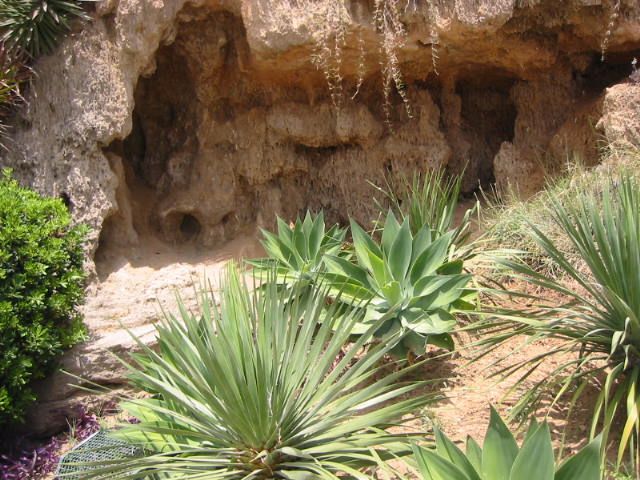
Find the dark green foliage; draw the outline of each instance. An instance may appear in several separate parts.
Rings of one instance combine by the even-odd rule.
[[[58,42],[63,34],[69,31],[72,19],[76,18],[89,19],[79,0],[0,0],[0,43],[4,44],[14,57],[19,57],[25,54],[34,57],[51,52]]]
[[[5,170],[0,181],[0,426],[20,420],[26,407],[35,399],[29,384],[35,379],[41,378],[53,368],[58,355],[82,338],[83,328],[76,308],[83,298],[83,255],[82,244],[86,229],[70,225],[71,218],[62,201],[40,197],[36,192],[20,187]]]

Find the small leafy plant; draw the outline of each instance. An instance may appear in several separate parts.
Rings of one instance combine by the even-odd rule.
[[[140,420],[136,425],[125,425],[118,435],[144,448],[143,458],[115,460],[89,466],[79,478],[139,478],[156,474],[164,478],[222,478],[289,479],[353,477],[372,478],[362,469],[376,466],[381,459],[410,453],[407,442],[411,434],[391,433],[387,428],[431,401],[431,395],[407,396],[426,382],[400,382],[409,369],[384,374],[378,362],[401,339],[397,333],[387,335],[383,341],[364,350],[378,325],[373,326],[353,344],[348,344],[353,326],[358,320],[358,310],[353,309],[343,316],[334,306],[325,314],[325,294],[320,288],[305,296],[280,288],[273,282],[267,282],[264,288],[249,290],[235,269],[231,268],[221,290],[219,307],[213,296],[203,295],[199,312],[192,314],[181,306],[179,317],[168,315],[157,327],[159,346],[157,352],[139,342],[144,353],[133,355],[129,368],[132,385],[152,395],[127,401],[122,407]]]
[[[421,480],[601,480],[600,438],[598,437],[574,456],[566,460],[560,467],[556,467],[548,423],[532,423],[520,448],[514,437],[496,411],[492,407],[490,422],[482,448],[469,436],[467,440],[465,454],[437,428],[436,430],[436,449],[432,450],[414,445],[414,454]]]
[[[394,353],[401,356],[411,352],[417,355],[424,354],[427,342],[452,350],[454,346],[451,335],[456,323],[454,311],[473,308],[473,293],[466,288],[472,276],[463,272],[463,263],[461,259],[451,260],[453,231],[437,236],[427,225],[420,228],[416,234],[412,234],[409,219],[400,224],[391,210],[386,218],[379,243],[362,229],[355,221],[351,222],[355,258],[353,262],[348,259],[328,254],[325,259],[328,266],[327,277],[343,296],[355,302],[365,303],[366,314],[353,333],[361,333],[382,320],[377,335],[385,335],[391,331],[403,332],[403,336]]]
[[[26,408],[35,398],[30,386],[32,381],[42,377],[52,369],[58,356],[83,337],[83,328],[77,307],[84,297],[83,247],[85,228],[72,226],[69,213],[61,200],[45,198],[30,190],[21,188],[6,170],[0,180],[0,424],[4,425],[21,420]]]
[[[346,231],[335,224],[327,231],[322,211],[314,216],[308,211],[303,221],[299,217],[291,227],[281,218],[277,217],[277,234],[262,229],[263,239],[262,243],[268,258],[248,261],[256,271],[268,276],[274,269],[277,275],[275,280],[278,284],[290,286],[299,282],[310,285],[319,280],[319,274],[324,271],[324,255],[338,255],[344,242]]]

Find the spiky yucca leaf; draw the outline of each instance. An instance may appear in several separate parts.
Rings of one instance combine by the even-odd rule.
[[[567,459],[556,469],[549,427],[547,423],[532,423],[520,448],[514,437],[496,411],[492,407],[490,423],[482,447],[469,436],[466,445],[466,453],[461,450],[439,430],[436,430],[436,446],[435,450],[414,446],[414,454],[421,480],[601,480],[600,459],[600,438],[596,439],[575,455]]]
[[[20,56],[24,54],[34,57],[51,52],[63,34],[69,31],[72,19],[77,18],[86,19],[90,18],[82,7],[82,2],[87,0],[0,0],[0,43],[3,43],[13,56]]]
[[[632,452],[637,467],[640,401],[640,186],[632,177],[608,181],[601,195],[582,193],[578,201],[566,205],[556,196],[549,196],[551,212],[555,221],[569,239],[584,264],[584,269],[574,265],[545,234],[531,225],[535,241],[563,272],[566,278],[560,280],[538,272],[518,260],[503,262],[516,276],[568,300],[559,306],[556,301],[533,297],[533,308],[507,313],[491,325],[501,332],[486,341],[490,346],[518,334],[531,335],[533,340],[555,338],[559,344],[524,362],[509,366],[503,371],[508,375],[524,369],[520,383],[531,374],[546,357],[573,352],[573,360],[563,360],[551,374],[533,387],[521,398],[514,411],[516,415],[536,404],[544,391],[551,389],[558,391],[556,399],[569,390],[603,374],[604,380],[593,415],[591,437],[601,428],[605,447],[617,412],[625,409],[626,417],[618,450],[618,462],[623,461],[625,451]],[[579,387],[576,396],[584,391]],[[505,326],[515,328],[504,331]]]
[[[353,326],[358,320],[357,309],[341,319],[336,315],[322,315],[326,295],[321,291],[303,297],[279,288],[272,281],[264,289],[248,290],[235,269],[231,269],[223,286],[219,306],[212,296],[204,296],[199,312],[193,315],[181,307],[178,318],[168,315],[158,327],[158,352],[141,345],[145,353],[135,356],[130,367],[130,377],[134,386],[153,395],[149,398],[129,400],[124,406],[125,410],[136,416],[142,423],[124,427],[118,435],[143,447],[148,454],[140,458],[89,465],[81,478],[140,478],[144,475],[161,474],[162,478],[201,479],[207,478],[304,479],[370,478],[363,468],[376,465],[380,458],[409,453],[406,442],[412,435],[390,433],[386,428],[430,402],[430,395],[407,396],[425,382],[401,382],[408,369],[386,374],[379,362],[399,340],[398,334],[386,336],[385,341],[363,350],[373,334],[374,327],[354,344],[347,344]]]
[[[468,240],[471,216],[475,213],[478,207],[477,203],[465,212],[458,225],[454,225],[455,214],[459,204],[462,182],[462,174],[447,177],[444,169],[440,168],[416,174],[410,179],[406,177],[402,177],[394,181],[387,180],[385,189],[373,185],[384,195],[396,217],[402,221],[408,219],[411,230],[415,236],[422,227],[429,226],[435,238],[453,231],[452,242],[460,246]],[[386,212],[386,208],[376,201],[382,215]],[[462,249],[458,251],[459,255],[463,253]]]

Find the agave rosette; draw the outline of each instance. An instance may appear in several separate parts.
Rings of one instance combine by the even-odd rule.
[[[326,254],[327,272],[325,276],[345,299],[359,303],[366,303],[366,314],[353,333],[358,334],[367,330],[372,324],[384,320],[377,334],[382,335],[392,331],[402,332],[403,339],[394,352],[401,356],[409,351],[415,354],[423,354],[428,343],[450,349],[454,348],[451,333],[456,326],[455,311],[473,308],[474,292],[467,288],[472,276],[463,272],[463,259],[454,259],[452,241],[455,231],[437,235],[427,225],[420,228],[416,234],[412,234],[408,217],[401,225],[391,211],[387,214],[379,244],[355,222],[351,221],[354,255],[352,259]]]

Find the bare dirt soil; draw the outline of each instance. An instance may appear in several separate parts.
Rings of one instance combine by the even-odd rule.
[[[194,301],[196,291],[203,282],[210,283],[215,288],[228,261],[244,258],[254,258],[263,255],[263,250],[255,234],[251,230],[215,250],[194,247],[189,245],[173,246],[153,238],[142,239],[139,246],[123,252],[117,249],[104,251],[96,263],[98,278],[91,288],[83,308],[85,322],[91,330],[106,332],[121,328],[120,324],[127,327],[149,324],[161,314],[160,306],[171,311],[176,307],[176,294],[188,305]]]

